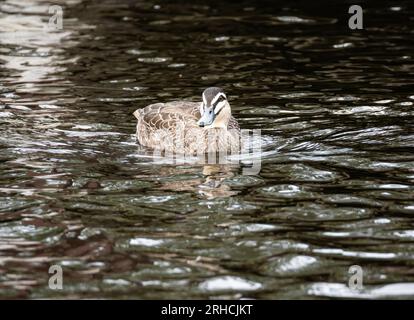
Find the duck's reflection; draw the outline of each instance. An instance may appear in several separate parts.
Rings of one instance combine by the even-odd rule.
[[[171,170],[167,170],[171,174],[179,174],[186,177],[185,179],[175,179],[171,180],[167,179],[161,181],[159,189],[177,192],[193,192],[206,199],[212,199],[222,197],[229,197],[237,194],[238,192],[231,189],[229,185],[225,183],[225,180],[234,177],[236,174],[238,169],[236,165],[211,164],[213,165],[205,165],[201,167],[200,166],[189,169],[179,168],[168,168]],[[160,168],[160,173],[165,172],[165,168]],[[191,175],[192,172],[195,175]]]
[[[199,190],[198,189],[199,194],[209,199],[213,198],[222,197],[229,197],[238,193],[237,191],[231,190],[230,186],[222,182],[227,179],[233,177],[235,174],[235,167],[228,165],[205,165],[203,168],[203,175],[205,178],[203,182],[198,186]]]

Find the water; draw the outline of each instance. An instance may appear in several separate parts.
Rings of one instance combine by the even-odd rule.
[[[364,30],[352,31],[348,28],[348,6],[332,1],[323,6],[307,1],[274,3],[241,1],[236,4],[171,1],[150,2],[126,1],[58,1],[64,11],[63,30],[44,29],[50,16],[46,0],[6,0],[0,4],[0,298],[331,298],[414,298],[414,147],[413,35],[414,9],[408,0],[393,6],[384,1],[360,2],[364,9]],[[226,88],[233,112],[244,129],[261,129],[264,142],[260,174],[243,176],[241,165],[204,166],[197,164],[178,164],[153,158],[135,143],[133,110],[155,102],[188,98],[197,102],[203,89],[216,84]],[[364,288],[358,292],[347,287],[351,264],[364,268]],[[49,267],[56,264],[63,267],[63,290],[48,289]]]

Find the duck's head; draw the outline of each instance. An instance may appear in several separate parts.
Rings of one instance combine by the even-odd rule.
[[[227,128],[227,126],[231,116],[231,109],[227,99],[226,95],[222,89],[217,87],[208,87],[202,94],[202,99],[203,101],[200,105],[200,111],[201,117],[197,124],[201,127],[212,128]]]

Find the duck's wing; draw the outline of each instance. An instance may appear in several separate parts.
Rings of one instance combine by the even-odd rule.
[[[155,104],[158,105],[162,105],[162,113],[169,114],[175,114],[174,118],[183,116],[189,125],[194,125],[193,120],[198,121],[201,117],[199,106],[200,104],[195,102],[181,101],[174,101],[169,103],[161,104]],[[228,124],[228,130],[233,129],[240,130],[238,122],[232,115]],[[190,120],[191,117],[191,122]]]
[[[142,109],[138,109],[134,112],[134,116],[138,119],[139,125],[156,130],[157,129],[163,129],[174,128],[179,123],[185,125],[195,125],[200,116],[198,105],[200,104],[194,102],[180,101],[172,101],[174,102],[152,104]]]
[[[201,116],[199,108],[200,103],[187,101],[171,101],[173,102],[151,104],[144,108],[138,109],[134,112],[134,116],[138,119],[137,130],[138,135],[143,137],[159,129],[168,130],[175,130],[177,125],[187,129],[196,127],[198,128],[197,122]],[[240,130],[237,120],[233,117],[231,117],[228,125],[228,129],[233,129]]]
[[[199,129],[197,122],[200,116],[199,114],[198,103],[191,102],[177,101],[178,102],[160,103],[153,104],[141,109],[134,111],[134,115],[137,119],[137,137],[140,144],[154,148],[158,147],[168,149],[176,137],[177,131],[182,132],[188,132],[188,130]]]
[[[165,103],[163,112],[170,113],[180,114],[181,115],[194,118],[198,120],[201,117],[199,109],[200,103],[187,101],[172,101],[174,102]]]

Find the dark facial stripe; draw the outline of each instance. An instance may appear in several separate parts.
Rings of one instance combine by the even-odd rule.
[[[213,109],[214,111],[218,103],[224,100],[224,97],[223,100],[219,99],[215,104],[213,107]],[[223,106],[215,115],[217,116],[224,108]]]
[[[215,109],[218,103],[223,101],[226,99],[222,96],[221,95],[213,105],[213,109]]]

